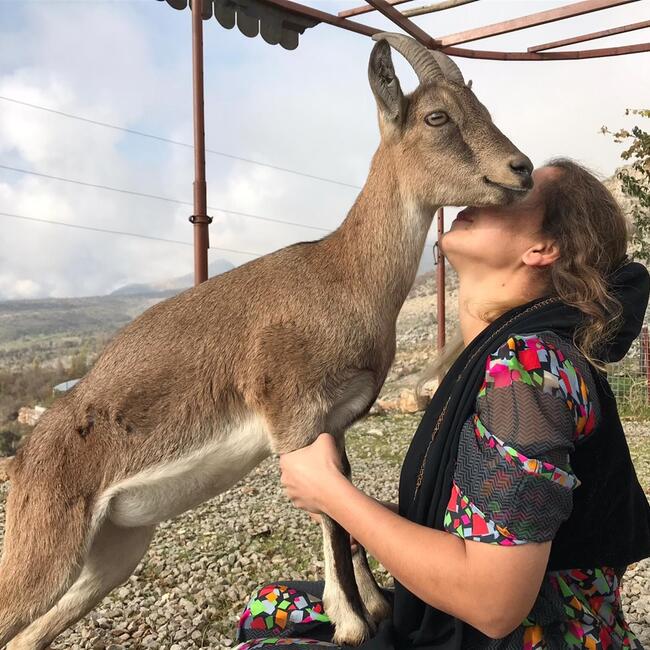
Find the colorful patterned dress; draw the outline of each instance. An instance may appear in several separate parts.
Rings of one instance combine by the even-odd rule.
[[[550,332],[514,336],[487,358],[485,379],[477,397],[475,413],[467,420],[461,433],[453,484],[444,521],[446,531],[469,541],[510,546],[552,540],[562,522],[568,518],[572,509],[572,491],[581,484],[569,465],[569,453],[592,435],[600,411],[586,359],[569,343]],[[519,627],[504,639],[494,640],[467,626],[463,647],[494,650],[554,650],[565,649],[612,650],[620,648],[643,649],[623,618],[619,590],[619,577],[626,567],[598,566],[547,572],[532,610]],[[271,585],[254,594],[241,619],[238,640],[248,639],[238,648],[249,650],[291,642],[293,647],[329,647],[320,636],[310,639],[318,625],[328,625],[319,598],[299,589],[292,594],[280,585]],[[301,598],[309,601],[310,613],[278,617],[278,609],[268,603],[268,594],[279,589],[275,602],[284,603]]]

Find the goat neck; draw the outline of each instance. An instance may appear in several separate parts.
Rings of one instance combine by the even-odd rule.
[[[388,320],[395,320],[415,279],[427,234],[437,207],[425,205],[405,183],[396,165],[389,149],[380,148],[375,154],[367,181],[341,226],[327,239],[328,253],[338,259],[349,275],[348,279],[356,298],[370,308],[379,310]]]

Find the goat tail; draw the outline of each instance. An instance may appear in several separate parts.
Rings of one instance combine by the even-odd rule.
[[[67,590],[80,573],[90,531],[90,516],[88,500],[82,496],[66,495],[64,486],[47,485],[41,480],[21,482],[19,468],[10,466],[13,479],[6,506],[6,523],[3,552],[0,561],[0,649],[33,621],[51,608]]]
[[[12,472],[12,468],[14,460],[13,457],[2,457],[0,460],[0,483],[5,482],[10,480]]]

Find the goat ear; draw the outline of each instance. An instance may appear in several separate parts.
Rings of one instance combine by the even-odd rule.
[[[406,108],[406,102],[393,66],[390,46],[387,41],[381,40],[376,43],[371,53],[368,70],[370,85],[380,110],[386,121],[390,124],[401,126],[405,116]]]

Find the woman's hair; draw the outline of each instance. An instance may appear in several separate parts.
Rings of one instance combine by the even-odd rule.
[[[560,257],[545,271],[549,294],[558,296],[562,301],[579,309],[585,316],[584,322],[575,333],[574,344],[591,362],[600,367],[604,364],[598,358],[598,348],[610,339],[617,330],[622,311],[621,306],[608,287],[607,276],[625,260],[629,235],[627,221],[619,205],[604,184],[588,169],[575,161],[565,158],[553,158],[544,165],[556,168],[560,173],[548,178],[540,188],[540,199],[545,207],[541,230],[554,239],[559,246]],[[418,382],[418,390],[431,378],[444,374],[463,347],[462,338],[455,337],[432,365],[424,370]],[[481,315],[484,320],[491,322],[516,305],[495,305]]]

